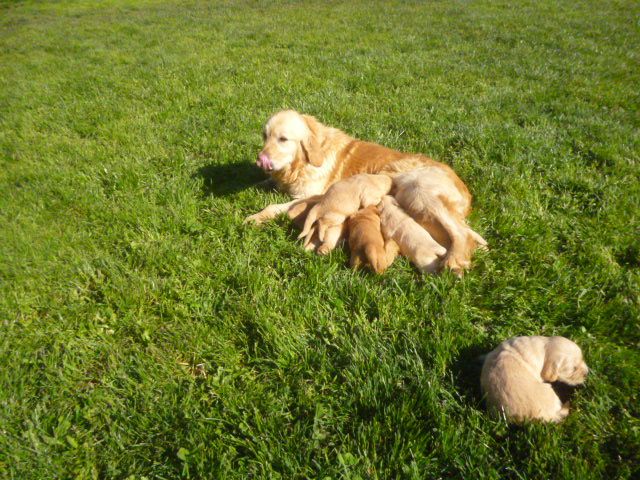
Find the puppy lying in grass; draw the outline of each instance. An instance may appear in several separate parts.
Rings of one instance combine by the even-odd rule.
[[[423,273],[435,273],[440,267],[440,259],[446,255],[447,251],[444,247],[434,240],[432,236],[412,218],[401,209],[394,198],[386,195],[378,206],[380,214],[382,232],[385,238],[391,239],[397,243],[401,253],[405,256]]]
[[[580,348],[572,341],[563,337],[523,336],[506,340],[486,356],[481,373],[481,385],[490,411],[504,414],[507,419],[517,422],[529,420],[539,420],[545,422],[561,422],[569,413],[568,404],[563,404],[550,383],[560,382],[573,386],[581,384],[585,381],[588,370]]]
[[[378,204],[383,196],[390,191],[392,184],[391,178],[385,175],[359,174],[347,178],[332,185],[326,192],[318,203],[312,207],[306,218],[303,229],[298,238],[305,238],[305,245],[309,243],[316,233],[321,244],[316,251],[322,255],[327,254],[334,249],[344,232],[346,219],[362,208]]]
[[[398,253],[398,245],[392,240],[385,241],[381,231],[381,223],[378,211],[375,206],[370,206],[361,210],[347,220],[348,241],[351,254],[350,259],[350,264],[352,268],[358,268],[367,265],[371,267],[376,273],[381,274],[391,265]]]

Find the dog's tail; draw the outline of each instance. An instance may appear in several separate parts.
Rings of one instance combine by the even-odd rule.
[[[300,239],[305,238],[310,232],[313,225],[317,219],[319,207],[318,203],[311,208],[311,209],[306,217],[302,231],[297,238]]]

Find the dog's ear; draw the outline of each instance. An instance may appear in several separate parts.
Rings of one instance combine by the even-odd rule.
[[[555,382],[558,380],[560,368],[563,360],[561,356],[549,354],[545,357],[545,361],[541,372],[541,376],[544,381],[551,383]]]
[[[318,121],[313,116],[303,115],[303,118],[309,129],[310,133],[308,137],[300,142],[302,150],[307,162],[316,167],[320,167],[324,161],[321,147],[320,132],[320,126]]]

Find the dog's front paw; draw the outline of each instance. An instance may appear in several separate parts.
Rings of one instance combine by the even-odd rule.
[[[265,221],[263,215],[262,217],[261,213],[257,213],[252,215],[248,216],[243,220],[243,224],[248,224],[259,225],[263,223]]]

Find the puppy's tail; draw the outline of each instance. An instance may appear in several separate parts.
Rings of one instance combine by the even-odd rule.
[[[309,212],[306,218],[303,228],[302,232],[299,234],[298,239],[301,239],[305,237],[310,233],[311,229],[317,218],[319,205],[316,204]]]

